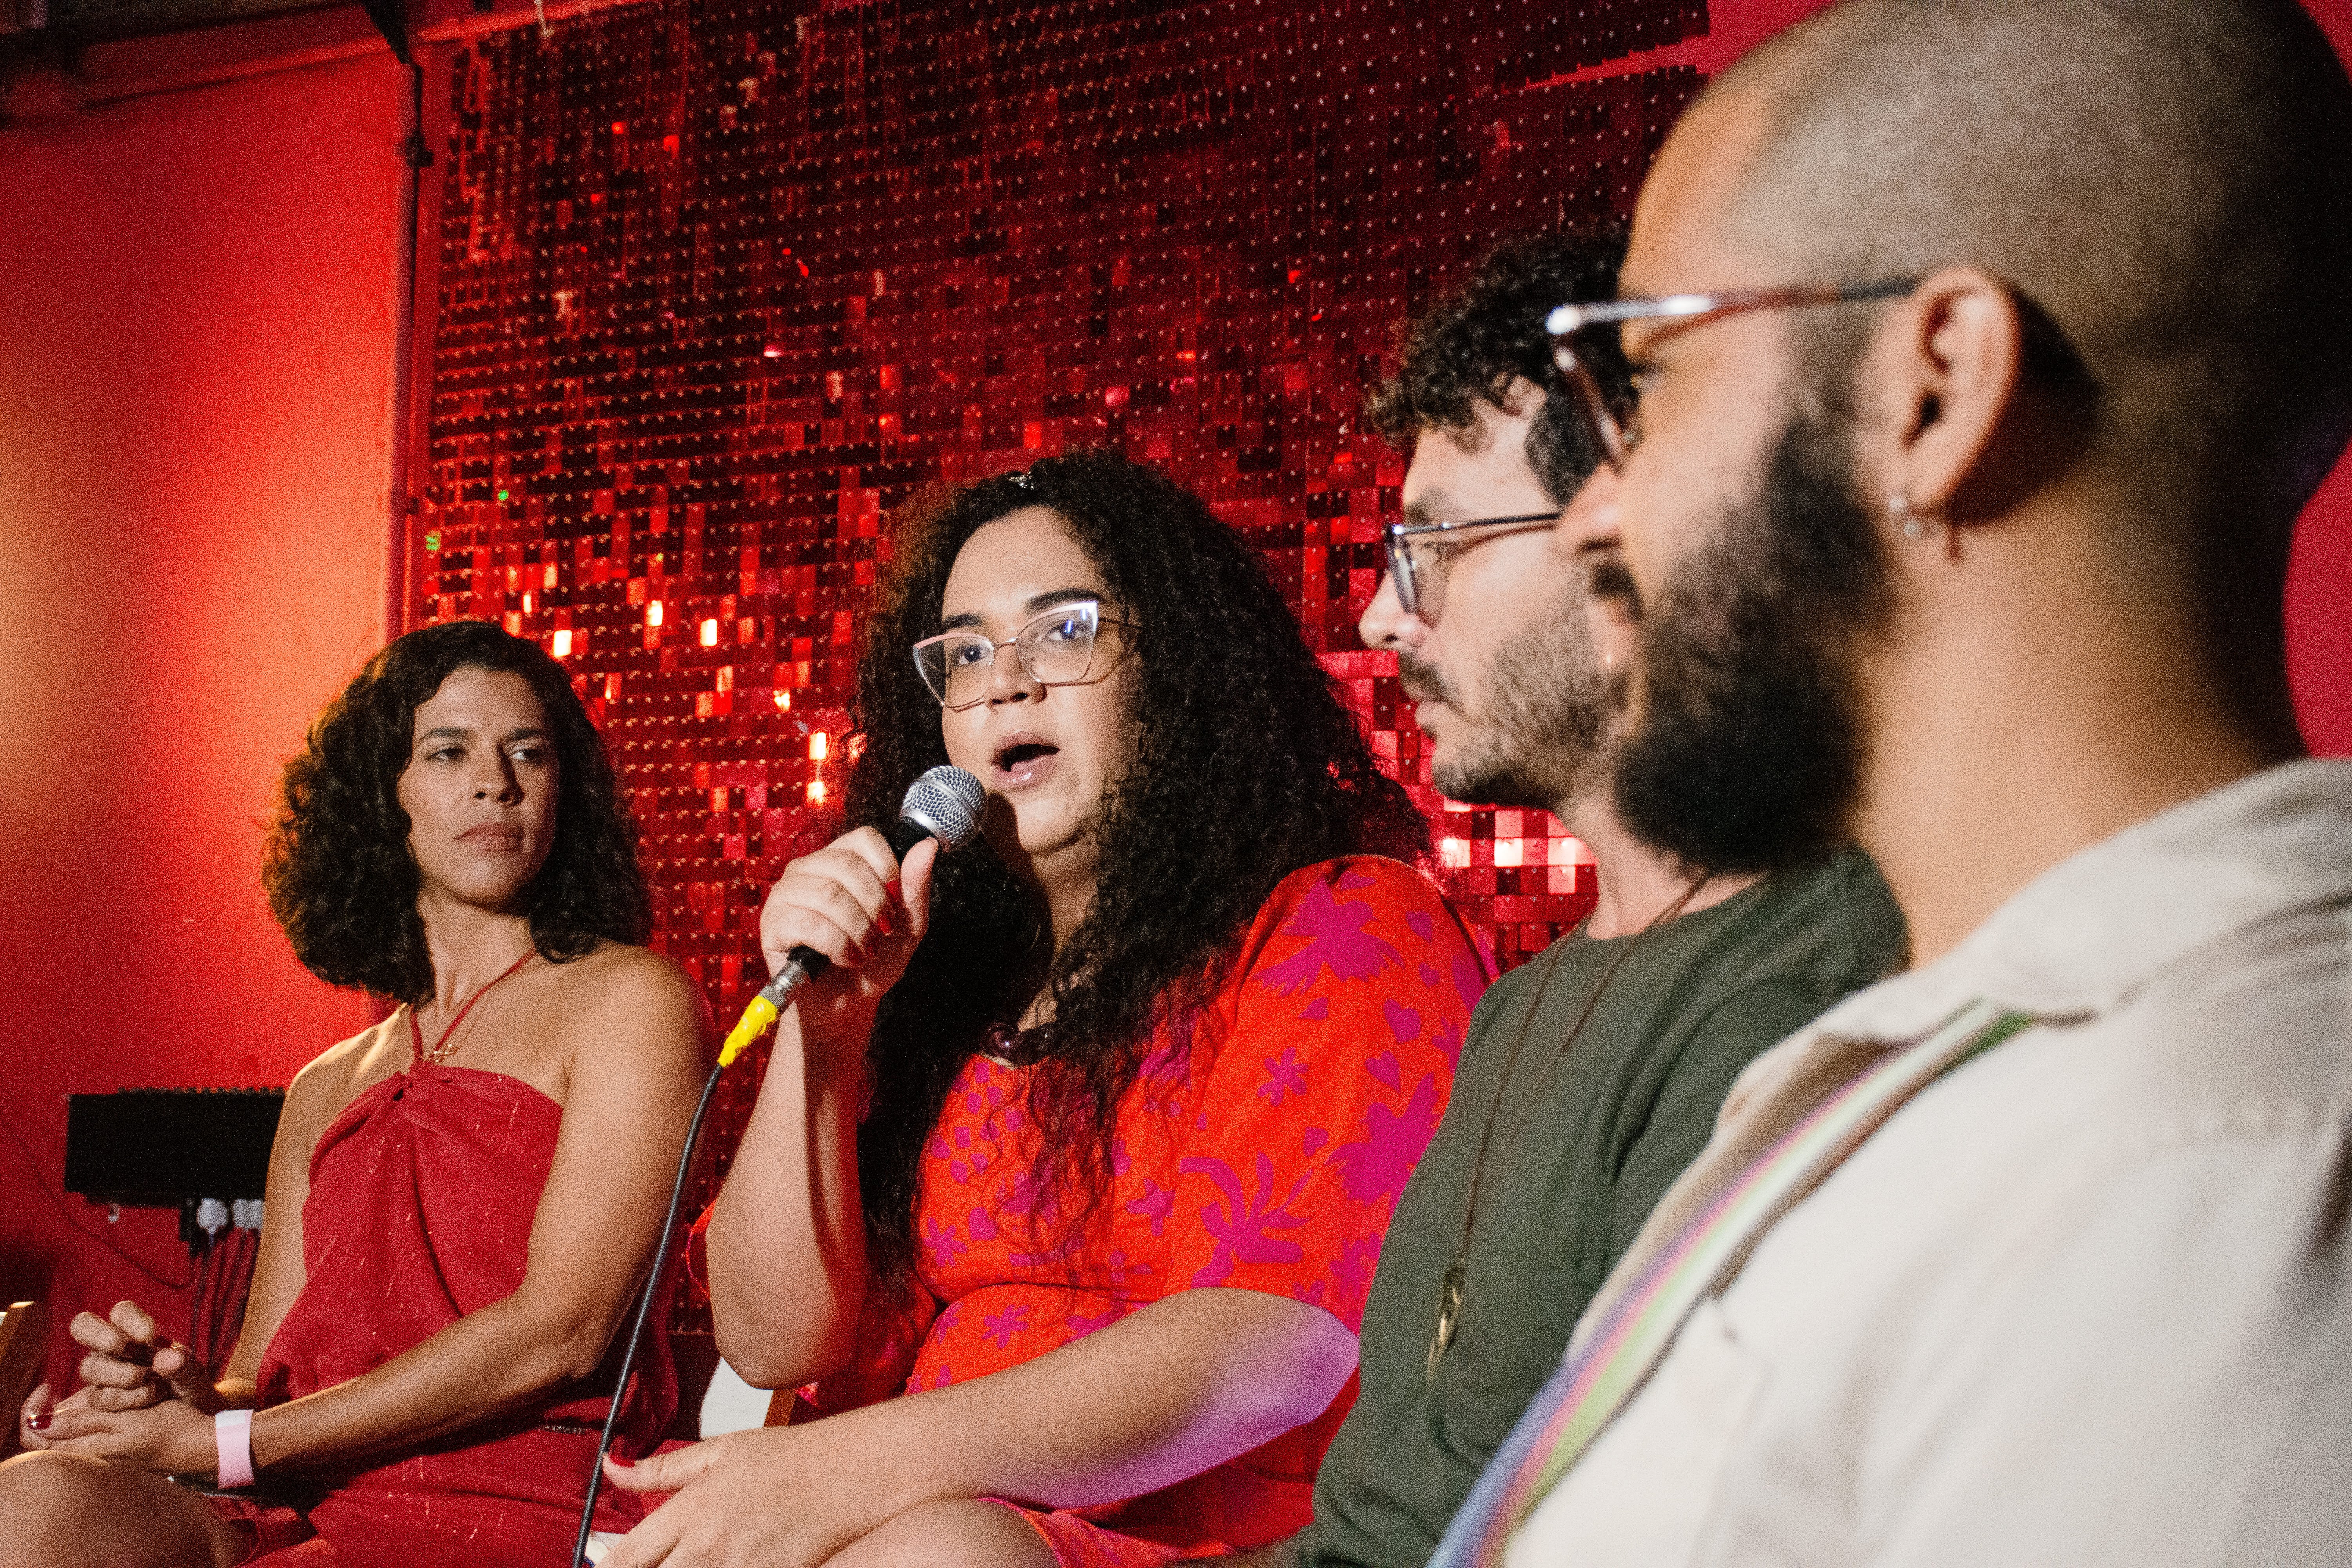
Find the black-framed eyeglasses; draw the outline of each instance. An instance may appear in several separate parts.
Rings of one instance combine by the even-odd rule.
[[[1470,544],[1510,532],[1552,526],[1559,517],[1558,510],[1546,512],[1424,524],[1392,522],[1386,526],[1383,537],[1391,577],[1402,610],[1434,626],[1441,610],[1447,566],[1454,555]]]
[[[1851,285],[1808,285],[1562,304],[1545,318],[1555,363],[1571,390],[1606,461],[1620,470],[1640,438],[1638,388],[1633,387],[1613,397],[1590,369],[1575,345],[1579,335],[1598,328],[1617,328],[1631,321],[1659,320],[1692,322],[1750,310],[1809,306],[1897,298],[1914,291],[1921,279],[1910,276]]]
[[[911,647],[915,664],[929,690],[950,710],[961,710],[985,700],[998,648],[1012,647],[1022,668],[1042,687],[1085,684],[1108,677],[1118,658],[1097,658],[1100,627],[1107,626],[1131,627],[1134,623],[1103,615],[1097,600],[1078,600],[1059,605],[1027,622],[1010,637],[998,642],[977,631],[951,631],[919,641]]]

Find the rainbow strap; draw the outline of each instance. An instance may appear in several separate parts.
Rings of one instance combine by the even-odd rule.
[[[1929,1034],[1844,1083],[1717,1194],[1546,1383],[1488,1466],[1430,1559],[1430,1568],[1486,1568],[1500,1563],[1511,1534],[1647,1378],[1697,1302],[1723,1286],[1769,1226],[1809,1192],[1907,1100],[1951,1068],[2011,1037],[2033,1020],[1980,1001],[1971,1003]]]

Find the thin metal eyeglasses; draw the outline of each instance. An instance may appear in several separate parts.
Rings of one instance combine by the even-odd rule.
[[[1853,285],[1809,285],[1563,304],[1549,313],[1545,323],[1556,364],[1578,396],[1578,405],[1611,468],[1621,469],[1640,438],[1638,387],[1613,400],[1579,357],[1574,347],[1575,337],[1590,329],[1643,320],[1694,321],[1751,310],[1809,306],[1897,298],[1914,291],[1921,279],[1912,276]]]
[[[1462,535],[1482,530],[1481,537],[1498,537],[1504,533],[1552,526],[1559,514],[1556,511],[1425,524],[1393,522],[1385,526],[1383,537],[1391,576],[1402,611],[1433,626],[1441,611],[1445,580],[1445,564],[1454,553],[1478,540],[1465,540]]]
[[[918,670],[932,695],[949,710],[961,710],[985,700],[998,648],[1012,647],[1022,668],[1041,687],[1079,685],[1107,678],[1118,659],[1106,660],[1098,673],[1095,668],[1099,629],[1102,626],[1133,626],[1134,623],[1102,615],[1097,600],[1078,600],[1059,605],[1027,622],[1010,637],[998,642],[977,631],[951,631],[916,642],[911,649]]]

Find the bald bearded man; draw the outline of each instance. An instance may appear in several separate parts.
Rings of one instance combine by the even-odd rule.
[[[2282,659],[2281,586],[2294,518],[2352,423],[2352,84],[2309,17],[2282,0],[1853,0],[1790,31],[1720,79],[1670,136],[1639,200],[1620,301],[1554,313],[1570,363],[1583,328],[1622,331],[1640,402],[1591,410],[1613,461],[1563,517],[1570,542],[1622,552],[1648,609],[1618,804],[1631,827],[1693,862],[1759,870],[1852,834],[1879,863],[1910,925],[1914,969],[1852,998],[1759,1059],[1734,1089],[1713,1142],[1661,1203],[1439,1549],[1440,1564],[2170,1564],[2352,1563],[2352,764],[2300,760]]]

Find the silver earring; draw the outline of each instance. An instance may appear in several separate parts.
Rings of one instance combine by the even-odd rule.
[[[1900,531],[1906,539],[1914,541],[1924,539],[1927,532],[1927,524],[1915,513],[1907,496],[1898,489],[1889,495],[1886,505],[1889,515],[1895,520]]]

